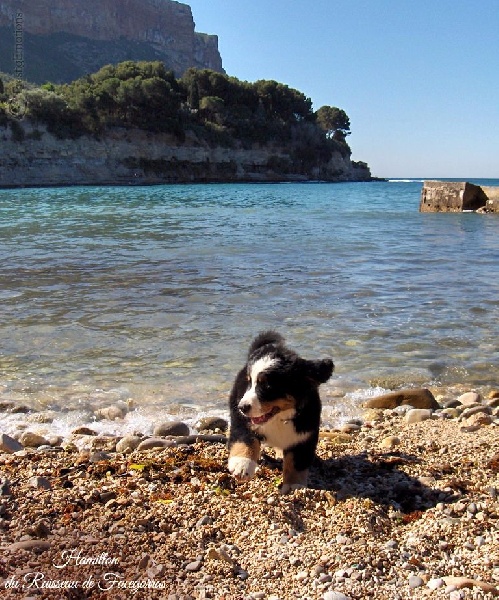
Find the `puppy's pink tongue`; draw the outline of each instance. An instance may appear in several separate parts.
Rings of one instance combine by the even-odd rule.
[[[252,424],[259,425],[257,424],[262,424],[266,422],[272,418],[273,416],[279,412],[279,408],[277,407],[273,407],[273,409],[269,412],[265,414],[258,417],[252,417],[251,420]]]
[[[251,420],[253,424],[261,424],[267,421],[270,417],[270,413],[268,413],[259,417],[252,417]]]

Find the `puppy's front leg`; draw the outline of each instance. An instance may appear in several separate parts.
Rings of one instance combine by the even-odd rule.
[[[253,439],[250,443],[236,441],[229,445],[229,453],[228,468],[231,474],[241,479],[250,479],[255,473],[260,456],[261,445],[259,440]]]

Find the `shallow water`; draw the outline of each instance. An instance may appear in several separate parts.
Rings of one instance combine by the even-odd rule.
[[[99,424],[104,430],[135,429],[173,414],[193,420],[203,413],[224,414],[231,381],[243,362],[249,341],[261,329],[274,328],[284,334],[290,344],[306,357],[332,356],[337,367],[333,379],[323,388],[326,420],[336,421],[353,415],[360,399],[378,389],[402,385],[449,385],[464,383],[471,387],[497,385],[499,358],[499,219],[497,215],[418,213],[420,180],[379,183],[242,185],[196,185],[0,190],[0,300],[1,304],[0,401],[9,400],[40,410],[55,410],[61,429],[92,419],[92,410],[121,400],[135,407],[125,423]],[[6,426],[11,428],[16,417],[7,416]]]

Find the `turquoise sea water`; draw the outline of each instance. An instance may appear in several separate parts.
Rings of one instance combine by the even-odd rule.
[[[123,423],[100,423],[101,430],[144,429],[151,420],[177,415],[193,420],[203,413],[225,414],[227,397],[234,375],[243,363],[249,342],[261,329],[277,328],[304,357],[332,356],[337,367],[333,378],[324,388],[325,418],[333,421],[351,415],[361,398],[394,385],[450,385],[462,383],[472,387],[499,385],[499,215],[418,213],[421,180],[395,180],[387,182],[330,184],[201,185],[0,190],[0,399],[55,412],[62,428],[91,420],[94,409],[122,400],[134,408]],[[7,426],[14,427],[14,417],[8,416]]]

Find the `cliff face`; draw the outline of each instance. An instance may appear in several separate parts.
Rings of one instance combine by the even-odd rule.
[[[11,73],[14,24],[21,23],[24,39],[25,77],[35,82],[42,82],[49,79],[55,82],[68,81],[67,75],[64,79],[44,76],[57,74],[57,64],[44,65],[47,60],[51,63],[59,61],[62,66],[62,74],[70,72],[73,79],[89,72],[93,72],[105,64],[129,60],[161,60],[179,76],[189,67],[206,68],[223,72],[217,36],[197,33],[190,6],[169,0],[73,0],[5,0],[0,5],[0,36],[9,38],[8,43],[1,44],[0,69]],[[2,49],[10,47],[10,55]],[[69,67],[68,62],[74,66],[73,71]]]
[[[186,182],[290,181],[313,180],[346,181],[368,181],[371,177],[368,165],[351,163],[349,158],[337,153],[315,173],[305,174],[289,170],[290,158],[287,148],[256,146],[252,149],[211,147],[201,142],[190,132],[182,145],[166,134],[153,134],[138,130],[115,129],[101,140],[89,137],[60,140],[55,138],[41,128],[34,129],[29,123],[23,123],[25,139],[16,141],[14,134],[9,128],[0,128],[0,187],[109,184],[114,185],[175,183]]]

